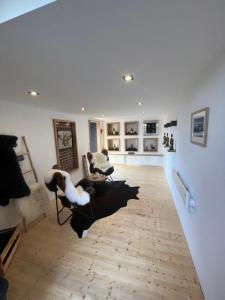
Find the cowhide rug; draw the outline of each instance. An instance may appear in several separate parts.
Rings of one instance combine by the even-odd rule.
[[[90,203],[84,206],[79,206],[74,209],[71,221],[71,225],[74,230],[77,234],[79,238],[82,238],[85,231],[89,229],[93,223],[99,219],[104,218],[113,214],[121,208],[127,206],[128,200],[133,199],[139,199],[137,195],[139,191],[139,186],[131,187],[124,182],[126,181],[119,181],[96,183],[92,183],[86,180],[81,180],[77,185],[83,186],[84,189],[91,188],[93,189],[93,194]]]

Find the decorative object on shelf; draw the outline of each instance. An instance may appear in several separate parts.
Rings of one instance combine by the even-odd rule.
[[[173,134],[171,134],[171,138],[170,139],[168,152],[175,152],[174,145],[174,141]]]
[[[192,143],[200,146],[205,147],[207,146],[208,126],[209,111],[209,107],[207,107],[192,113],[191,118],[191,141]]]
[[[110,136],[119,136],[120,134],[120,124],[119,122],[115,122],[113,123],[108,123],[107,126],[107,135]]]
[[[131,144],[127,149],[127,151],[137,151],[137,148],[132,145],[134,144]]]
[[[128,132],[126,132],[126,135],[137,135],[137,132],[133,130],[135,129],[131,128],[132,129]]]
[[[166,142],[165,147],[169,147],[169,136],[167,132],[166,138]]]
[[[158,134],[158,130],[159,122],[157,121],[144,121],[143,124],[143,134],[146,135],[156,135]]]
[[[166,138],[166,133],[164,133],[163,140],[163,141],[162,145],[166,145],[167,137]]]
[[[78,156],[77,151],[76,130],[76,126],[74,122],[69,121],[59,120],[53,119],[54,132],[55,136],[56,151],[57,157],[57,162],[61,169],[69,172],[77,168],[78,168]]]
[[[131,121],[129,122],[125,122],[125,135],[138,135],[138,121]]]

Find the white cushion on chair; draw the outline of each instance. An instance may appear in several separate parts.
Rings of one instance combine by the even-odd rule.
[[[96,152],[94,153],[92,153],[92,157],[91,162],[92,163],[94,164],[94,168],[98,168],[99,169],[103,172],[105,172],[110,168],[113,166],[108,162],[110,161],[107,161],[107,156],[102,153]]]
[[[74,186],[74,185],[71,180],[70,177],[69,173],[66,172],[61,170],[55,169],[53,169],[49,171],[45,177],[45,183],[48,184],[53,180],[53,177],[56,172],[59,173],[63,174],[62,175],[65,179],[65,195],[67,198],[71,203],[75,203],[82,206],[88,204],[90,201],[90,194],[83,190],[84,189],[80,186],[79,185],[76,189]]]

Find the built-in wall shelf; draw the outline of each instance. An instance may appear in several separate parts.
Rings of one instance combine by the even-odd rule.
[[[125,122],[124,125],[124,132],[125,136],[137,136],[138,134],[138,126],[139,122],[137,121],[128,121],[130,122]]]
[[[120,151],[120,139],[116,138],[110,138],[107,140],[108,144],[108,150],[111,151]]]
[[[139,144],[138,142],[138,138],[126,138],[125,141],[125,151],[135,152],[138,151]]]
[[[146,152],[158,152],[158,138],[152,138],[148,137],[150,138],[143,138],[143,151]]]
[[[120,134],[120,122],[110,122],[112,123],[107,123],[107,135],[110,136],[119,136]]]
[[[162,144],[161,140],[163,140],[162,133],[162,122],[157,120],[153,120],[149,119],[145,120],[128,120],[122,120],[115,119],[116,121],[108,119],[105,125],[105,146],[110,152],[113,151],[113,153],[136,153],[162,153]]]

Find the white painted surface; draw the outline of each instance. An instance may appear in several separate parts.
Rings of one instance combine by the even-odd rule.
[[[19,137],[25,135],[27,142],[38,177],[42,184],[44,176],[47,172],[56,162],[56,155],[54,135],[52,120],[54,118],[74,121],[76,124],[76,128],[78,147],[79,165],[79,169],[75,170],[71,175],[73,182],[77,182],[83,177],[82,170],[82,162],[81,158],[83,154],[86,154],[89,149],[89,142],[88,119],[86,116],[79,116],[72,114],[68,114],[55,112],[7,102],[0,102],[0,134],[4,134],[15,135]],[[8,221],[10,212],[8,208],[4,209],[0,206],[0,219],[7,218],[7,223]],[[12,222],[14,222],[15,216],[14,218],[15,212],[12,212]],[[54,196],[51,192],[51,198]]]
[[[203,69],[209,64],[211,59],[225,47],[225,0],[148,0],[137,1],[133,0],[113,1],[98,0],[90,1],[80,1],[68,0],[55,2],[5,23],[0,25],[0,39],[1,43],[0,52],[1,65],[0,84],[0,99],[38,106],[53,110],[80,113],[81,107],[85,106],[91,115],[98,117],[104,114],[112,117],[116,115],[125,116],[139,116],[142,110],[155,114],[158,119],[178,109],[190,87],[196,80]],[[127,84],[121,79],[126,72],[133,73],[135,80]],[[31,89],[37,89],[40,93],[39,99],[29,97],[27,91]],[[14,0],[14,2],[35,2],[35,0]],[[143,101],[143,107],[137,107],[137,101]]]
[[[0,0],[0,24],[7,21],[36,9],[55,1],[57,0],[9,0]]]
[[[201,86],[183,107],[178,119],[178,146],[177,153],[167,153],[164,162],[165,172],[186,237],[188,242],[191,253],[206,299],[207,300],[220,300],[225,299],[225,261],[224,257],[225,251],[225,240],[224,236],[225,220],[225,140],[224,136],[225,102],[225,90],[224,86],[225,78],[225,61],[219,62],[219,66],[208,79],[203,82]],[[206,106],[210,107],[209,120],[208,143],[207,148],[203,148],[190,143],[190,135],[191,113]],[[177,168],[185,183],[188,186],[192,196],[197,201],[197,207],[195,213],[189,213],[182,202],[174,184],[172,173],[173,168]]]

